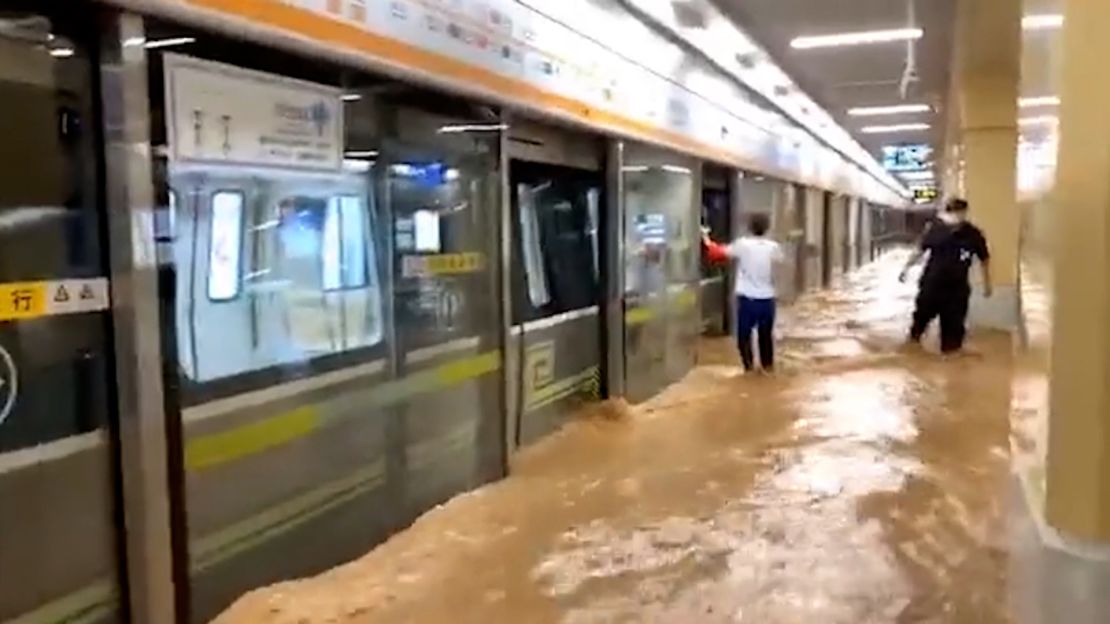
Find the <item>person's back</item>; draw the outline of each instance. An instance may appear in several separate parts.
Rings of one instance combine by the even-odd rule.
[[[774,299],[776,295],[774,282],[775,266],[782,258],[781,248],[778,243],[763,236],[750,235],[739,238],[730,245],[730,254],[736,261],[737,266],[735,290],[737,295],[751,299]]]
[[[969,288],[968,275],[973,259],[987,255],[985,238],[980,229],[967,221],[949,222],[937,219],[929,228],[923,237],[921,247],[930,253],[922,276],[922,285],[963,289]]]

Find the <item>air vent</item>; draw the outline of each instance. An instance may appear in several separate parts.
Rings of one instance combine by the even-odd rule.
[[[704,29],[707,25],[707,19],[705,15],[695,3],[689,0],[672,0],[672,5],[676,21],[683,27],[699,29]]]
[[[757,54],[753,53],[747,53],[745,54],[737,54],[735,57],[738,63],[745,69],[754,69],[759,61]]]

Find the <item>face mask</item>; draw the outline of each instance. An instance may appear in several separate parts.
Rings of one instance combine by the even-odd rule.
[[[955,225],[961,221],[956,214],[948,212],[943,212],[939,214],[939,219],[944,223],[950,225]]]

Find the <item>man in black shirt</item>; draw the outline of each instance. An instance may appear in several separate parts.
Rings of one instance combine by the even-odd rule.
[[[978,258],[981,266],[985,296],[990,297],[992,293],[988,244],[981,230],[967,221],[968,203],[960,198],[949,201],[942,216],[930,224],[923,235],[919,248],[903,269],[900,279],[904,281],[910,268],[919,262],[926,253],[929,257],[920,281],[910,336],[912,342],[919,342],[932,320],[939,316],[941,333],[941,351],[946,354],[956,353],[962,349],[966,331],[965,326],[971,291],[968,275],[974,259]]]

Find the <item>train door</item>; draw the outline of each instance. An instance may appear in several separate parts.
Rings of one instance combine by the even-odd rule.
[[[826,288],[831,286],[834,275],[834,265],[836,254],[836,247],[834,231],[834,210],[833,206],[834,198],[831,192],[821,192],[822,207],[821,230],[821,252],[822,286]]]
[[[783,247],[784,259],[775,276],[777,295],[782,302],[793,302],[801,292],[799,281],[802,269],[799,259],[804,243],[804,230],[800,228],[800,222],[795,209],[797,204],[795,197],[796,189],[792,184],[776,180],[773,184],[773,205],[772,228],[773,234]]]
[[[637,144],[628,144],[623,168],[625,255],[625,384],[627,397],[635,401],[647,399],[686,372],[694,364],[701,324],[698,299],[700,235],[698,219],[701,190],[699,163],[683,156]]]
[[[793,213],[794,223],[793,237],[796,241],[794,252],[794,260],[796,267],[794,284],[796,292],[800,295],[806,291],[810,280],[809,275],[811,269],[809,261],[808,219],[807,200],[807,188],[794,184],[790,196],[792,204],[788,209]]]
[[[244,293],[239,275],[243,271],[246,223],[251,212],[250,207],[259,200],[256,185],[249,177],[211,169],[176,170],[169,180],[175,235],[191,244],[174,244],[174,259],[178,268],[176,294],[184,304],[177,308],[178,347],[186,374],[198,381],[220,378],[241,370],[248,370],[255,359],[260,333],[250,313],[252,293]],[[228,348],[248,339],[250,348]],[[196,331],[198,318],[205,319],[204,331]]]
[[[723,168],[706,165],[703,170],[701,227],[714,241],[728,244],[732,238],[732,199],[730,187],[730,171]],[[729,264],[709,264],[703,253],[701,261],[701,303],[703,331],[711,335],[727,334],[729,330],[728,322],[731,288],[728,278]]]
[[[505,465],[505,412],[502,367],[503,360],[500,252],[501,134],[504,126],[491,110],[401,88],[397,103],[387,109],[384,124],[389,133],[382,145],[379,162],[383,199],[391,226],[394,325],[397,344],[396,375],[413,393],[396,407],[404,440],[402,460],[406,508],[415,515],[457,493],[502,476]]]
[[[511,444],[526,444],[557,428],[584,402],[600,398],[601,348],[600,283],[600,220],[604,198],[603,147],[599,138],[521,120],[513,124],[508,140],[511,231],[513,258],[511,280],[513,319],[509,351]]]
[[[53,2],[5,2],[0,22],[0,187],[0,622],[122,622],[118,560],[123,535],[119,522],[117,444],[115,326],[108,310],[108,212],[102,205],[104,165],[95,74],[98,55],[92,16],[77,3],[55,11]]]

